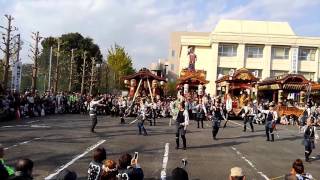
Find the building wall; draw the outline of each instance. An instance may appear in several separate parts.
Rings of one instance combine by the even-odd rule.
[[[311,77],[313,81],[317,81],[320,77],[319,71],[320,61],[320,37],[304,37],[296,36],[289,25],[286,23],[267,24],[270,22],[259,22],[256,24],[254,22],[246,24],[253,27],[241,27],[242,29],[235,32],[221,32],[224,31],[215,29],[210,35],[206,36],[187,35],[181,36],[180,43],[179,66],[178,70],[180,71],[188,66],[189,60],[187,54],[188,46],[195,46],[195,53],[197,56],[196,69],[203,69],[207,71],[207,78],[210,82],[207,86],[207,93],[214,94],[216,93],[216,86],[215,82],[218,76],[218,68],[235,69],[243,68],[244,67],[251,70],[259,70],[262,79],[266,78],[278,73],[285,72],[292,72],[293,53],[294,48],[311,47],[316,49],[315,57],[315,61],[303,61],[298,59],[297,68],[298,73]],[[219,43],[233,43],[237,44],[237,56],[227,57],[219,56],[218,51]],[[286,46],[290,47],[288,59],[273,59],[272,52],[272,46]],[[263,56],[259,58],[252,58],[246,57],[246,45],[254,45],[263,46]],[[249,31],[250,28],[255,29],[254,25],[259,25],[257,32],[242,32],[243,29]],[[268,31],[263,31],[263,30],[260,25],[265,26],[269,28]],[[270,32],[270,34],[265,34],[263,33]]]
[[[172,74],[172,76],[179,76],[180,70],[180,57],[184,57],[184,53],[182,53],[181,41],[181,37],[184,36],[195,36],[208,38],[210,34],[209,32],[173,32],[170,34],[169,47],[168,58],[167,58],[169,66],[170,71],[168,72]]]

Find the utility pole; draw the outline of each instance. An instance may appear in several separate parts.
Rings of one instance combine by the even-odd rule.
[[[5,56],[4,60],[4,74],[2,82],[3,84],[3,88],[6,89],[7,89],[8,83],[8,77],[10,66],[10,56],[14,54],[12,51],[14,47],[14,45],[12,42],[13,39],[17,37],[18,36],[13,36],[12,38],[12,32],[18,30],[16,27],[12,26],[12,20],[14,20],[14,19],[11,15],[7,15],[7,13],[5,16],[8,22],[8,26],[6,27],[0,26],[0,28],[5,30],[6,32],[7,33],[2,33],[3,37],[2,36],[3,43],[5,47],[3,50],[0,46],[0,48],[3,52]]]
[[[33,57],[32,58],[34,62],[33,66],[32,75],[32,83],[31,90],[32,88],[32,93],[34,93],[37,87],[37,86],[36,82],[37,84],[38,68],[38,64],[39,48],[39,42],[41,38],[39,35],[39,32],[35,32],[37,33],[33,33],[32,39],[35,41],[35,45],[33,48],[31,45],[31,52],[33,53]]]
[[[81,89],[81,94],[85,93],[84,92],[85,74],[86,63],[86,59],[87,57],[86,56],[87,52],[86,50],[83,54],[83,59],[82,74]]]
[[[49,68],[48,81],[48,89],[51,90],[51,78],[52,64],[52,58],[53,48],[51,45],[50,50],[49,64]]]
[[[72,49],[71,52],[70,67],[69,82],[68,91],[71,92],[72,88],[73,74],[73,70],[74,56],[74,49]]]
[[[59,74],[59,64],[60,48],[60,40],[58,37],[58,44],[57,55],[56,62],[55,77],[54,92],[57,92],[58,88]]]
[[[91,64],[91,72],[90,83],[90,87],[89,94],[92,95],[92,91],[95,79],[95,65],[96,67],[95,62],[96,58],[94,57],[92,57],[91,60],[92,61]]]

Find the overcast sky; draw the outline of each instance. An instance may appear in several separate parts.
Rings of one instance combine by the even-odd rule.
[[[0,0],[0,25],[5,25],[5,21],[4,14],[11,14],[15,19],[13,24],[19,28],[24,44],[21,57],[23,62],[31,62],[27,55],[30,41],[31,32],[35,31],[39,31],[42,36],[57,36],[63,33],[74,32],[79,32],[85,36],[90,36],[99,45],[104,56],[106,55],[107,49],[115,42],[125,47],[133,59],[134,67],[139,68],[146,66],[152,62],[156,62],[160,58],[166,58],[168,55],[169,36],[171,31],[200,31],[211,32],[219,19],[244,19],[259,20],[288,21],[291,25],[296,34],[306,36],[320,36],[320,0],[204,0]]]

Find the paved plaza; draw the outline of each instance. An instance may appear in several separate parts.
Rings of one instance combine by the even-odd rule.
[[[169,125],[170,119],[157,119],[157,126],[145,125],[150,136],[138,136],[136,124],[133,118],[126,119],[127,124],[120,125],[120,119],[107,116],[99,116],[95,135],[89,132],[90,120],[87,115],[56,115],[43,118],[38,118],[21,121],[1,122],[0,127],[0,142],[5,146],[5,156],[7,163],[12,165],[18,158],[30,158],[35,162],[34,173],[35,179],[55,179],[55,174],[66,167],[77,172],[79,179],[86,179],[87,168],[92,156],[93,149],[98,146],[104,146],[107,151],[107,159],[112,159],[117,161],[121,154],[139,152],[139,161],[144,171],[145,179],[160,179],[161,173],[166,175],[169,180],[172,169],[181,165],[181,161],[184,157],[188,162],[187,169],[190,179],[199,180],[227,179],[231,167],[238,166],[243,168],[248,178],[252,180],[275,179],[283,179],[282,175],[289,172],[293,161],[298,158],[304,158],[304,148],[301,143],[303,134],[298,134],[298,127],[284,126],[278,126],[278,136],[275,142],[265,142],[264,126],[255,124],[255,132],[243,132],[242,121],[238,120],[229,121],[227,128],[220,130],[217,141],[213,141],[211,133],[211,122],[205,122],[205,129],[196,129],[196,122],[191,121],[187,134],[187,150],[175,150],[175,127]],[[320,178],[320,150],[318,146],[312,155],[314,159],[309,163],[305,163],[306,171],[311,173],[316,179]]]

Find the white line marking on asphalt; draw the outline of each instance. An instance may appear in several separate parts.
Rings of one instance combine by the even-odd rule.
[[[243,124],[238,123],[231,120],[228,121],[239,126],[243,127]]]
[[[16,125],[16,127],[28,127],[30,125]]]
[[[3,126],[0,128],[11,128],[15,126],[13,126]]]
[[[49,128],[52,126],[48,126],[43,124],[38,124],[40,125],[32,125],[29,127],[34,128]]]
[[[36,137],[38,138],[34,138],[30,140],[21,142],[11,146],[4,148],[4,150],[6,150],[10,149],[19,145],[22,145],[27,144],[33,141],[41,139],[40,137]]]
[[[34,120],[36,121],[32,121],[26,122],[29,124],[37,122],[40,122],[40,120]]]
[[[234,147],[231,147],[237,154],[238,155],[252,167],[258,174],[266,180],[270,180],[270,178],[269,178],[262,172],[257,169],[251,161],[246,158],[243,154]]]
[[[168,161],[169,149],[169,143],[166,143],[165,146],[165,150],[163,160],[161,175],[161,180],[166,180],[166,170]]]
[[[132,124],[136,122],[138,120],[136,119],[131,122],[128,124]]]
[[[20,127],[24,127],[39,128],[49,128],[52,126],[48,126],[44,124],[36,124],[34,125],[22,125],[8,126],[3,126],[0,128],[9,128]]]
[[[58,174],[63,170],[70,166],[71,165],[84,156],[88,153],[102,144],[107,140],[101,140],[99,141],[95,144],[89,147],[86,151],[72,159],[71,161],[66,164],[59,167],[56,171],[45,178],[45,180],[49,180],[56,176]]]

